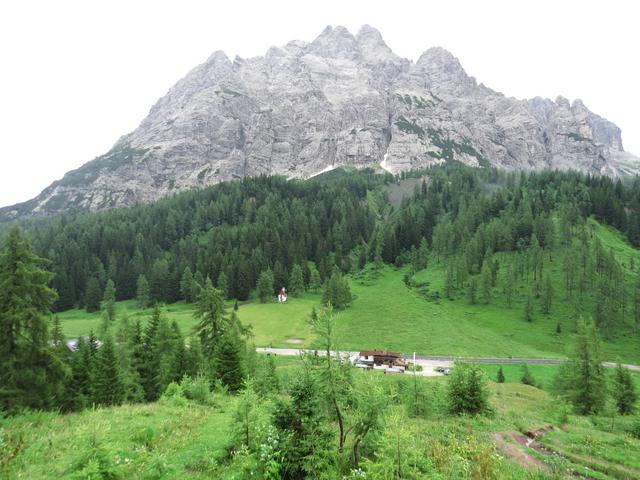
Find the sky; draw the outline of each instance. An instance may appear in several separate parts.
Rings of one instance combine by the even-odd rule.
[[[7,0],[0,3],[0,207],[30,199],[67,172],[108,151],[119,137],[135,129],[155,102],[178,80],[217,49],[225,51],[230,58],[263,55],[271,45],[283,45],[294,39],[311,41],[328,25],[343,25],[355,34],[363,23],[377,28],[393,52],[414,61],[429,47],[442,46],[459,58],[467,73],[491,88],[517,98],[565,96],[572,101],[580,97],[588,108],[621,127],[625,149],[640,156],[640,96],[637,91],[640,70],[639,39],[640,6],[629,0],[590,1],[556,0],[517,1],[403,0],[214,1],[114,0],[53,1]]]

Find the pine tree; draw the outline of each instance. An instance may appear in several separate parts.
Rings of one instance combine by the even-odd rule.
[[[477,414],[487,410],[489,408],[488,399],[489,394],[486,387],[482,370],[475,365],[469,364],[456,364],[449,379],[448,388],[448,399],[450,412],[454,414]]]
[[[145,309],[149,307],[151,302],[151,296],[150,289],[149,285],[145,276],[141,274],[137,279],[136,288],[136,295],[137,303],[139,308]]]
[[[586,415],[600,412],[605,404],[606,396],[606,380],[601,362],[600,345],[595,326],[592,321],[585,322],[581,317],[578,322],[574,348],[571,354],[569,363],[561,369],[555,383],[558,393],[565,395],[578,413]]]
[[[481,279],[480,292],[483,303],[488,304],[491,298],[492,278],[491,271],[487,261],[482,269],[481,275]]]
[[[321,289],[322,285],[322,281],[319,273],[314,263],[309,263],[309,291],[316,293]]]
[[[153,401],[158,399],[161,393],[159,379],[160,381],[160,360],[156,346],[156,338],[161,318],[161,312],[158,304],[155,304],[151,318],[146,326],[142,342],[142,347],[139,360],[138,370],[146,401]]]
[[[245,377],[244,367],[242,363],[242,345],[239,333],[236,328],[230,328],[224,332],[215,346],[212,357],[212,368],[215,378],[221,381],[227,387],[230,392],[235,393],[242,388]]]
[[[530,371],[527,364],[523,362],[522,367],[522,372],[521,383],[525,384],[526,385],[535,386],[536,384],[535,380],[530,372]]]
[[[95,371],[95,378],[93,382],[94,399],[97,404],[105,406],[118,405],[122,403],[124,396],[124,391],[121,380],[113,343],[111,338],[107,336],[98,354]]]
[[[183,341],[180,332],[173,328],[165,316],[161,316],[152,347],[154,353],[154,357],[158,363],[157,380],[157,387],[160,395],[164,392],[169,383],[174,380],[174,358],[177,341]]]
[[[516,280],[514,268],[510,265],[509,265],[505,279],[503,290],[505,297],[506,303],[508,308],[512,307],[513,298],[515,293],[515,288]]]
[[[18,227],[13,227],[8,234],[0,253],[0,411],[11,412],[20,407],[47,408],[53,403],[54,396],[59,394],[64,374],[64,367],[48,344],[47,319],[51,308],[57,297],[55,291],[47,286],[53,275],[40,267],[43,261],[32,252],[29,242]]]
[[[304,290],[304,280],[302,268],[296,263],[292,268],[291,274],[289,282],[289,292],[294,296],[299,296]]]
[[[118,316],[115,332],[115,350],[124,394],[123,399],[128,402],[141,402],[144,398],[144,391],[141,384],[141,379],[138,372],[136,355],[141,344],[141,340],[139,323],[132,324],[127,315]]]
[[[428,265],[429,251],[428,243],[425,237],[422,237],[419,247],[417,251],[417,265],[416,263],[417,270],[421,270],[427,268]]]
[[[444,296],[450,299],[453,297],[454,283],[454,266],[452,262],[447,262],[446,273],[444,289]]]
[[[261,303],[265,303],[273,297],[274,293],[274,279],[273,274],[269,268],[261,273],[258,279],[257,285],[256,285],[258,297]]]
[[[79,337],[77,342],[76,349],[71,358],[71,375],[65,380],[65,391],[62,406],[63,411],[80,411],[89,405],[92,401],[93,396],[92,389],[92,383],[94,367],[94,363],[90,349],[83,337]]]
[[[531,294],[532,293],[529,293],[526,299],[523,316],[525,321],[529,322],[533,321],[533,300]]]
[[[200,293],[194,315],[198,322],[195,328],[195,333],[199,336],[202,348],[206,356],[210,356],[213,352],[215,347],[228,323],[224,302],[220,291],[214,288],[210,280],[211,279],[207,279],[204,287]]]
[[[478,287],[477,278],[475,277],[471,277],[467,291],[467,297],[469,304],[473,305],[477,303],[477,291]]]
[[[565,256],[564,264],[565,280],[565,287],[568,298],[572,297],[575,284],[575,282],[577,263],[576,257],[574,252],[571,248]]]
[[[505,383],[505,377],[502,366],[500,366],[497,373],[497,377],[496,379],[497,383]]]
[[[552,282],[548,273],[545,278],[544,286],[542,292],[542,296],[541,300],[542,306],[542,312],[546,315],[550,314],[553,298],[554,292]]]
[[[99,280],[95,277],[91,277],[87,283],[84,301],[86,311],[89,313],[97,311],[100,309],[100,304],[102,297]]]
[[[344,279],[338,269],[334,269],[333,273],[327,282],[323,294],[322,301],[325,306],[331,305],[336,309],[341,309],[346,308],[351,304],[352,299],[350,287],[346,279]]]
[[[618,413],[622,415],[628,415],[634,413],[636,401],[639,399],[635,389],[635,385],[629,370],[618,363],[614,373],[614,387],[612,391],[615,400]]]
[[[221,271],[218,277],[217,282],[217,287],[224,299],[228,298],[229,296],[229,283],[227,277],[227,276],[224,271]]]
[[[52,327],[50,337],[51,343],[55,348],[59,355],[64,354],[68,351],[66,347],[64,334],[62,328],[60,320],[58,315],[54,315],[52,321]]]
[[[634,292],[633,300],[634,310],[634,321],[636,332],[640,327],[640,274],[636,281]]]
[[[191,270],[188,265],[184,270],[180,282],[180,290],[182,297],[186,303],[192,303],[195,299],[196,294],[195,289],[195,283],[193,275]]]
[[[109,322],[113,322],[115,319],[115,311],[116,291],[114,282],[110,278],[106,285],[103,297],[103,306],[106,317]]]

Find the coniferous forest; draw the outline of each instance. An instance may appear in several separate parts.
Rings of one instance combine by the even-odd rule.
[[[453,163],[396,176],[365,171],[336,170],[307,181],[270,177],[247,178],[181,194],[151,204],[96,213],[76,213],[0,226],[0,329],[0,410],[11,419],[27,418],[37,410],[95,416],[94,408],[157,402],[158,408],[179,409],[187,405],[229,414],[231,432],[214,461],[186,468],[185,478],[431,478],[522,478],[522,471],[503,461],[495,451],[505,439],[487,443],[466,435],[459,417],[474,419],[473,428],[508,417],[504,404],[526,398],[537,413],[521,421],[560,426],[572,423],[582,428],[585,416],[619,418],[606,435],[623,433],[631,439],[638,433],[636,379],[622,364],[610,374],[603,367],[602,343],[625,337],[640,341],[640,265],[602,241],[593,228],[600,223],[619,233],[631,249],[640,247],[640,181],[592,177],[574,172],[511,173],[488,168],[474,169]],[[340,350],[336,319],[357,300],[350,286],[356,278],[374,284],[386,268],[401,272],[408,294],[434,302],[509,309],[523,323],[552,318],[559,302],[572,305],[575,319],[566,349],[568,359],[544,386],[526,364],[515,374],[524,391],[505,390],[511,370],[497,370],[495,387],[478,365],[458,364],[446,382],[428,384],[414,376],[396,381],[352,369],[348,363],[330,353]],[[320,300],[307,317],[316,352],[302,357],[296,365],[256,353],[251,325],[240,320],[239,307],[246,302],[271,303],[282,286],[287,288],[293,299],[311,291]],[[120,478],[129,468],[105,459],[110,455],[93,445],[87,455],[63,472],[76,478]],[[101,314],[100,328],[70,346],[57,314],[73,308]],[[15,427],[0,427],[1,471],[12,476],[23,448]],[[185,332],[162,312],[161,305],[180,301],[193,306],[194,328]],[[140,309],[152,308],[149,320],[143,322],[118,313],[118,301],[133,300]],[[561,470],[545,467],[529,478],[564,478]],[[420,272],[438,271],[435,284],[420,283]],[[447,424],[454,433],[429,433],[426,425]],[[154,433],[139,433],[142,444],[158,442]],[[169,467],[155,478],[183,478]],[[549,411],[533,391],[551,395]],[[610,478],[634,478],[613,475],[601,465],[589,465]],[[409,419],[422,429],[417,433],[402,423]],[[579,463],[573,456],[557,453],[561,461]],[[559,339],[567,325],[552,324]],[[640,472],[633,462],[622,471]]]

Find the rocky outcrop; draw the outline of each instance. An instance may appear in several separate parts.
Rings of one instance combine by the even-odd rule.
[[[121,138],[110,152],[69,173],[29,202],[0,210],[2,218],[51,213],[72,209],[95,210],[151,201],[178,191],[251,175],[274,174],[305,178],[340,165],[381,167],[394,172],[455,160],[472,166],[493,165],[507,169],[575,169],[590,173],[617,176],[638,173],[639,159],[623,151],[620,128],[588,110],[579,99],[571,104],[565,98],[520,100],[506,97],[486,87],[465,72],[457,58],[442,48],[430,48],[414,63],[393,53],[376,30],[366,25],[354,36],[343,27],[328,27],[312,42],[293,41],[282,47],[271,47],[263,57],[230,59],[222,52],[217,52],[182,79],[160,99],[135,131]]]

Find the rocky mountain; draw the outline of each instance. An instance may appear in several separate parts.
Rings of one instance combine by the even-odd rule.
[[[579,99],[571,104],[566,98],[520,100],[495,92],[467,74],[456,57],[442,48],[430,48],[414,63],[393,53],[376,29],[364,25],[355,36],[343,27],[327,27],[313,42],[293,41],[282,47],[271,47],[263,57],[230,59],[220,50],[190,72],[161,98],[136,130],[122,137],[108,153],[63,176],[31,201],[0,210],[0,218],[48,214],[71,209],[96,210],[151,201],[178,191],[251,175],[274,174],[306,178],[338,166],[379,167],[394,172],[455,160],[472,166],[493,165],[507,169],[575,169],[595,174],[621,176],[640,172],[640,159],[623,151],[620,128],[588,110]]]

